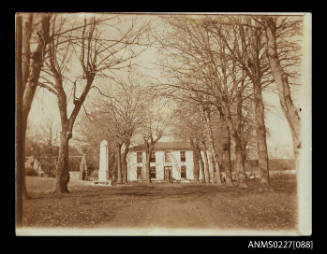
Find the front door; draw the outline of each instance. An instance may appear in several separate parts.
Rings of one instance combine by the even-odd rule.
[[[171,176],[172,166],[165,166],[164,169],[164,179],[165,181],[169,181],[170,183],[171,179]]]

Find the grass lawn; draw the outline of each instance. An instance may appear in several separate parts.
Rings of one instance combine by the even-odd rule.
[[[91,185],[89,182],[71,181],[68,186],[71,193],[58,196],[52,192],[54,185],[54,178],[27,177],[27,188],[33,199],[24,201],[24,225],[34,227],[131,227],[202,228],[225,229],[252,229],[291,230],[296,228],[297,221],[296,180],[296,175],[277,175],[272,177],[273,192],[259,193],[255,190],[253,184],[246,190],[233,187],[197,184],[135,184],[117,185],[112,187]]]

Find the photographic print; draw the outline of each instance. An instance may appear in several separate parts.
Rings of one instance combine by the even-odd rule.
[[[24,12],[15,14],[15,61],[16,101],[15,124],[16,235],[21,236],[147,235],[190,235],[235,236],[264,235],[312,235],[312,208],[311,121],[312,117],[311,80],[311,67],[312,15],[308,13],[63,13]]]

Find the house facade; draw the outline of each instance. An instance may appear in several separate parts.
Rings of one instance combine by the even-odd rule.
[[[181,142],[158,142],[155,146],[150,158],[150,174],[152,182],[159,181],[175,181],[190,182],[194,180],[194,171],[193,152],[190,144]],[[130,182],[141,182],[146,180],[146,160],[145,145],[140,145],[131,148],[127,157],[127,180]],[[201,172],[199,178],[202,178]]]

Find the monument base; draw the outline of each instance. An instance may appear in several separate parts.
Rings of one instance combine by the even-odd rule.
[[[107,186],[112,186],[112,184],[110,180],[105,181],[101,181],[97,180],[99,181],[94,181],[93,184]]]

